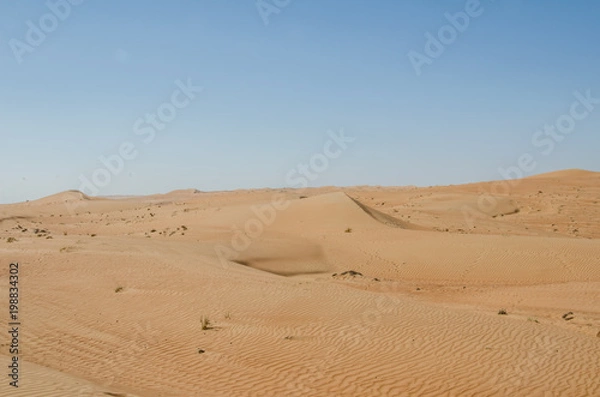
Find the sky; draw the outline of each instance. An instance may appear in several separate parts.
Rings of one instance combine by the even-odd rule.
[[[600,170],[600,23],[600,2],[555,0],[543,2],[508,1],[286,0],[186,0],[160,1],[72,0],[0,2],[0,204],[30,200],[72,189],[99,196],[163,193],[184,187],[208,191],[244,188],[373,185],[445,185],[529,175],[570,168]]]

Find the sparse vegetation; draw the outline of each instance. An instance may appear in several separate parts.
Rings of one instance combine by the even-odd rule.
[[[12,237],[8,237],[7,239],[7,243],[12,243],[18,241],[16,238]]]
[[[124,289],[125,288],[120,286],[115,289],[115,293],[119,293],[123,291]]]
[[[212,329],[212,325],[211,322],[207,316],[202,316],[201,319],[201,329],[204,330],[208,330]]]
[[[353,229],[351,228],[347,228],[345,231],[345,233],[352,233]]]
[[[341,273],[336,273],[332,274],[332,277],[345,277],[343,276],[352,277],[363,277],[363,274],[359,272],[352,270],[348,270],[350,271],[345,271]]]
[[[530,317],[528,319],[529,322],[534,322],[539,324],[539,321],[537,319]]]
[[[573,319],[574,319],[574,314],[573,312],[569,312],[565,314],[561,317],[566,321],[569,321]]]
[[[506,315],[508,314],[506,310],[505,309],[501,309],[498,311],[498,315]]]

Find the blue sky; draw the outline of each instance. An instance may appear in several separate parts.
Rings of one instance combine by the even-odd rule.
[[[262,17],[254,0],[176,0],[168,2],[89,0],[75,6],[65,0],[51,0],[62,19],[55,16],[45,2],[0,2],[0,106],[2,110],[0,157],[0,203],[33,199],[68,189],[80,189],[82,177],[92,180],[93,173],[104,166],[98,158],[118,154],[122,143],[133,143],[137,155],[109,178],[111,182],[97,189],[100,195],[157,193],[180,188],[207,190],[286,186],[289,172],[322,151],[331,131],[341,131],[357,139],[312,180],[311,185],[436,185],[502,179],[498,169],[517,165],[519,157],[528,152],[537,164],[526,175],[568,168],[600,169],[600,104],[588,112],[579,104],[579,118],[551,147],[532,144],[535,132],[569,114],[578,92],[600,99],[600,24],[600,3],[593,1],[566,2],[482,1],[372,1],[262,0],[263,9],[278,11]],[[169,102],[178,84],[188,82],[204,88],[147,144],[135,132],[134,123]],[[453,33],[446,15],[467,14],[469,25],[444,40],[443,52],[416,70],[408,55],[411,51],[426,56],[427,32],[438,40],[440,31]],[[31,29],[47,29],[41,41]]]

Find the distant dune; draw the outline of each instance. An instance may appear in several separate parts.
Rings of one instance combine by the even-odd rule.
[[[564,170],[542,174],[535,175],[528,178],[535,179],[543,179],[550,178],[554,179],[589,178],[600,178],[600,172],[589,171],[580,169],[571,169],[567,170]]]
[[[29,202],[29,204],[34,205],[46,205],[61,204],[69,202],[80,201],[87,201],[92,199],[92,198],[79,191],[75,190],[70,190],[43,198]]]

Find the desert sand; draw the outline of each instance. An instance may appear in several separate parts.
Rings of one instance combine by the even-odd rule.
[[[600,173],[570,170],[515,181],[438,187],[370,187],[295,189],[263,189],[226,192],[179,191],[146,197],[90,198],[79,192],[66,192],[27,203],[0,206],[0,290],[3,325],[8,323],[9,263],[20,263],[20,388],[10,388],[8,374],[10,334],[0,332],[1,396],[547,396],[600,396]]]

